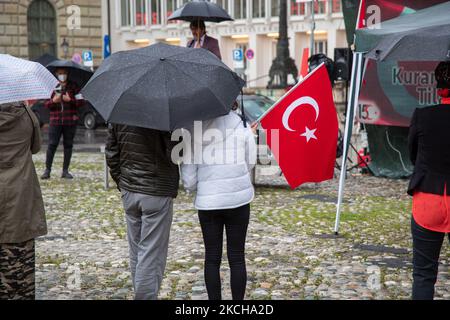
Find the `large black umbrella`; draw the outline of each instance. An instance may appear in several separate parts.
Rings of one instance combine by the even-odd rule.
[[[187,3],[172,13],[168,20],[172,20],[195,21],[200,20],[213,22],[234,21],[225,10],[220,6],[214,3],[209,2],[201,0],[195,0]]]
[[[205,120],[227,114],[245,83],[237,74],[232,71],[213,54],[205,49],[193,49],[159,43],[143,48],[120,52],[114,54],[105,60],[86,86],[82,89],[82,94],[108,122],[155,129],[163,131],[170,131],[190,125],[194,120]]]
[[[46,66],[50,63],[54,61],[59,60],[54,56],[50,54],[46,53],[45,54],[34,60],[32,61],[39,63],[45,67]]]
[[[54,74],[57,69],[62,68],[68,69],[68,77],[69,81],[76,83],[79,87],[83,87],[89,80],[92,77],[93,73],[89,68],[78,64],[72,61],[64,60],[57,60],[52,62],[47,65],[47,69]]]

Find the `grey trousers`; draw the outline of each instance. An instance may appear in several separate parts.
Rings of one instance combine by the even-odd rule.
[[[122,189],[122,199],[126,214],[128,240],[130,252],[130,263],[132,278],[136,300],[156,300],[163,277],[166,264],[170,232],[173,214],[173,199],[168,197],[159,197],[130,192]]]

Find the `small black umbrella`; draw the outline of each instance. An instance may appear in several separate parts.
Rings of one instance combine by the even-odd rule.
[[[201,0],[195,0],[185,4],[180,8],[173,12],[173,14],[167,20],[172,20],[195,21],[200,20],[213,22],[234,21],[225,10],[217,4]]]
[[[89,80],[92,77],[93,73],[89,68],[78,64],[72,61],[64,60],[57,60],[50,63],[46,66],[48,70],[54,74],[57,69],[62,68],[68,69],[69,73],[68,76],[69,81],[76,83],[79,87],[83,87]]]
[[[108,122],[148,128],[164,131],[170,131],[190,125],[194,120],[205,120],[224,115],[229,112],[235,100],[245,83],[237,74],[232,71],[213,54],[205,49],[193,49],[159,43],[143,48],[120,52],[114,54],[105,60],[86,86],[82,89],[82,94]]]

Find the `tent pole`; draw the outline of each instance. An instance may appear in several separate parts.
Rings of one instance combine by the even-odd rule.
[[[362,79],[362,59],[363,61],[362,53],[355,52],[353,55],[353,63],[350,87],[349,99],[348,100],[346,120],[344,137],[344,141],[341,170],[339,183],[338,200],[336,207],[336,218],[334,231],[335,235],[339,235],[339,228],[345,183],[347,167],[347,159],[351,138],[355,116],[358,104],[358,100]]]

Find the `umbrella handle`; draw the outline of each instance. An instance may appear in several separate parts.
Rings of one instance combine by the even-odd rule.
[[[247,128],[247,120],[245,114],[244,102],[243,95],[243,90],[241,90],[241,109],[242,115],[241,117],[244,124],[244,127]]]

